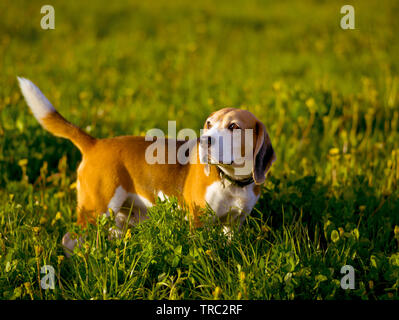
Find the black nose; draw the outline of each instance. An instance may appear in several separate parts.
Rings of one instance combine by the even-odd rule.
[[[214,142],[214,138],[210,136],[203,136],[201,139],[201,143],[206,144],[209,146],[211,146]]]

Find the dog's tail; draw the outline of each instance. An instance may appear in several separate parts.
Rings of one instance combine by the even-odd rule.
[[[38,87],[33,84],[30,80],[18,77],[17,77],[23,95],[27,103],[33,114],[40,124],[47,130],[56,136],[69,139],[79,148],[82,153],[92,147],[97,140],[78,127],[69,122],[58,113],[50,102],[43,94]]]

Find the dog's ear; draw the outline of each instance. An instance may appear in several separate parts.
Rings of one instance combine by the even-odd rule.
[[[256,140],[255,145],[253,167],[253,179],[257,185],[263,184],[266,178],[266,174],[270,168],[272,164],[276,159],[276,155],[274,151],[269,137],[263,122],[257,121],[255,129],[255,134]]]

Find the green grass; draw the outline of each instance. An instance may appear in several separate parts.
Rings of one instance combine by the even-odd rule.
[[[2,72],[0,79],[0,299],[395,299],[399,298],[399,126],[399,42],[397,38],[399,6],[396,1],[352,1],[356,14],[356,30],[342,30],[339,26],[341,1],[202,1],[196,4],[186,1],[122,1],[52,2],[56,15],[56,30],[40,30],[40,1],[16,1],[0,2],[0,64]],[[108,240],[108,229],[113,223],[105,218],[84,232],[87,241],[71,259],[63,259],[62,235],[74,229],[76,196],[73,186],[80,157],[79,151],[68,141],[53,137],[42,129],[30,113],[17,86],[16,75],[33,80],[65,117],[97,137],[144,133],[153,127],[167,130],[167,120],[176,120],[178,129],[187,128],[200,129],[209,113],[225,106],[247,108],[265,123],[271,137],[277,158],[252,215],[229,242],[221,231],[221,226],[208,224],[192,233],[175,201],[159,203],[150,211],[151,219],[132,229],[121,239]],[[56,271],[55,290],[41,290],[39,285],[40,267],[51,264]],[[341,267],[347,263],[355,268],[355,290],[340,289]]]

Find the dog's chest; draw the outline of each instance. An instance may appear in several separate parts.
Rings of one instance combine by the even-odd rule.
[[[219,218],[229,214],[234,214],[236,218],[240,215],[245,216],[251,212],[259,197],[254,191],[254,184],[249,185],[242,187],[237,186],[228,182],[224,184],[220,181],[216,181],[207,187],[205,197],[206,201]]]

